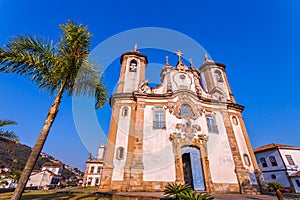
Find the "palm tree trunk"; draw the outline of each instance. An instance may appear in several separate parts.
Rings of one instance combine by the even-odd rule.
[[[284,199],[282,193],[278,188],[276,191],[277,199],[279,200],[283,200]]]
[[[37,140],[34,147],[33,148],[24,168],[21,175],[16,188],[11,199],[12,200],[19,200],[21,197],[28,180],[35,165],[46,140],[51,127],[55,119],[59,109],[60,103],[63,93],[65,85],[64,83],[60,88],[55,98],[53,103],[48,112],[48,114],[43,127]]]

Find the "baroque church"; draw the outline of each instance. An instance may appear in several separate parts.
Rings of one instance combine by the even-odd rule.
[[[237,104],[232,93],[226,74],[225,65],[211,60],[206,54],[202,65],[197,67],[190,63],[186,65],[182,59],[183,54],[179,51],[175,52],[178,57],[177,65],[172,66],[166,57],[165,65],[160,74],[161,84],[153,88],[149,86],[145,76],[148,58],[135,47],[132,51],[123,53],[120,58],[121,68],[116,93],[111,96],[110,101],[112,112],[110,127],[99,188],[99,190],[138,191],[162,191],[167,183],[186,183],[191,185],[194,190],[223,193],[228,192],[253,193],[260,192],[261,176],[249,139],[242,115],[244,106]]]

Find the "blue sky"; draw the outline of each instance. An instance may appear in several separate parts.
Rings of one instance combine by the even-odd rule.
[[[46,1],[29,0],[25,1],[0,0],[0,45],[7,43],[8,39],[15,35],[22,34],[40,35],[57,41],[60,34],[58,25],[64,23],[69,19],[75,20],[88,26],[93,35],[92,42],[92,49],[108,38],[123,31],[141,27],[159,27],[172,29],[185,34],[197,41],[207,50],[213,59],[227,65],[227,73],[231,88],[238,103],[246,106],[243,114],[253,148],[273,142],[300,146],[299,134],[300,124],[300,92],[299,76],[300,72],[300,2],[296,0],[281,1],[277,0],[229,1],[205,1],[201,0],[187,1],[100,1],[60,1],[56,0]],[[45,119],[48,110],[54,97],[40,90],[26,78],[20,76],[8,74],[0,74],[0,118],[11,119],[17,121],[19,125],[8,127],[19,135],[22,143],[33,146]],[[83,169],[88,155],[88,151],[81,142],[74,124],[72,113],[72,98],[63,98],[59,113],[46,143],[43,151],[50,154],[71,165]],[[107,72],[105,81],[111,91],[115,84],[116,76],[119,72],[119,62],[115,61]],[[97,111],[97,115],[102,121],[104,131],[108,132],[109,114],[109,106]],[[164,55],[153,52],[149,54],[149,61],[164,62]],[[175,64],[175,59],[170,57],[170,62]]]

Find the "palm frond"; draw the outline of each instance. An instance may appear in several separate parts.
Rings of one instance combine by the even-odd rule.
[[[267,184],[269,188],[275,189],[274,190],[274,191],[279,190],[283,188],[283,186],[281,182],[268,182]]]
[[[192,190],[192,187],[190,185],[186,184],[180,184],[172,183],[168,183],[165,188],[164,190],[164,194],[168,197],[172,197],[173,198],[178,199],[179,195],[183,192],[190,191]]]
[[[60,83],[53,72],[53,68],[57,62],[57,59],[55,55],[55,46],[53,46],[52,42],[47,40],[43,38],[31,37],[33,36],[19,35],[21,36],[14,37],[4,48],[0,48],[0,72],[14,73],[27,76],[41,88],[43,89],[52,91],[57,89],[57,88]]]
[[[77,75],[77,77],[73,86],[74,87],[69,89],[70,92],[71,90],[70,94],[81,95],[87,95],[91,97],[94,97],[91,95],[95,95],[96,99],[95,109],[102,107],[106,101],[107,94],[107,90],[106,86],[102,83],[103,74],[100,72],[100,68],[96,65],[91,63],[87,60],[84,60],[80,69]]]
[[[1,126],[10,125],[15,125],[18,123],[12,120],[0,120],[0,128]]]
[[[214,197],[207,193],[198,193],[194,191],[183,191],[185,192],[181,192],[179,196],[179,199],[186,200],[213,200],[214,198]]]

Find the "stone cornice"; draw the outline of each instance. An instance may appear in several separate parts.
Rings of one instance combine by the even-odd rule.
[[[197,95],[193,92],[187,90],[185,91],[178,91],[174,93],[154,94],[149,94],[136,92],[132,93],[117,93],[112,95],[110,99],[110,106],[114,105],[116,99],[120,100],[125,99],[129,100],[128,99],[136,101],[137,98],[152,99],[162,99],[160,98],[170,99],[174,98],[180,95],[186,94],[191,96],[191,97],[200,101],[200,103],[203,103],[211,105],[218,105],[227,106],[228,109],[237,110],[235,111],[241,112],[244,110],[244,106],[239,104],[233,103],[231,101],[223,102],[217,101],[203,97]]]
[[[135,55],[140,57],[144,57],[145,59],[145,64],[148,64],[148,60],[146,55],[141,53],[137,51],[128,51],[130,52],[126,52],[122,53],[120,60],[121,65],[123,60],[123,59],[125,55]]]
[[[226,69],[226,65],[218,62],[210,61],[206,61],[208,62],[204,62],[199,68],[200,70],[204,68],[206,66],[216,65],[216,66],[220,67],[225,70]]]

